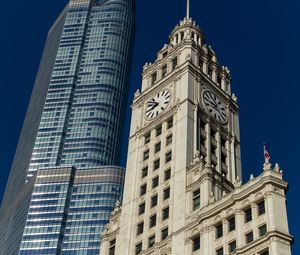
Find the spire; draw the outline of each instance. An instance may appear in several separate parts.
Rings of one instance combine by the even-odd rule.
[[[186,18],[189,19],[190,17],[190,0],[187,0],[187,4],[186,13]]]

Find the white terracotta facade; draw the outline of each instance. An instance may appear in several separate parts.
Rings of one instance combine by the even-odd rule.
[[[156,62],[144,66],[141,92],[137,90],[132,107],[132,115],[124,193],[122,205],[117,205],[102,236],[101,255],[151,255],[214,255],[231,254],[268,255],[291,255],[290,249],[292,241],[288,228],[285,200],[287,184],[282,178],[282,171],[277,164],[273,170],[269,162],[265,162],[261,175],[251,179],[245,184],[241,184],[242,175],[240,155],[239,113],[237,99],[231,92],[230,82],[231,78],[229,70],[225,67],[219,65],[216,54],[211,47],[206,45],[203,33],[188,15],[171,33],[169,41],[159,52]],[[147,104],[155,95],[166,89],[171,91],[171,101],[161,115],[149,121],[145,117]],[[222,123],[206,108],[203,98],[203,91],[209,91],[225,106],[227,118],[226,124]]]

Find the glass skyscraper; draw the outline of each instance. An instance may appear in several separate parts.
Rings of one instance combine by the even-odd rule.
[[[120,148],[129,80],[129,71],[131,60],[134,32],[134,0],[71,0],[53,25],[49,32],[40,66],[24,123],[2,204],[0,215],[0,255],[23,254],[97,254],[100,244],[99,236],[115,203],[121,196],[124,177],[124,169],[117,167],[120,163]]]
[[[123,188],[124,174],[124,168],[108,167],[92,168],[84,170],[78,170],[75,168],[60,168],[49,168],[42,171],[38,171],[31,199],[30,208],[28,214],[19,255],[26,255],[56,254],[67,255],[74,255],[72,254],[88,255],[99,254],[100,242],[100,235],[108,221],[110,213],[114,208],[116,201],[121,199],[119,198]]]

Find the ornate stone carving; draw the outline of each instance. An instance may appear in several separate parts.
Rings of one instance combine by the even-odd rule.
[[[241,187],[242,183],[239,177],[238,175],[234,184],[235,188],[237,188]]]
[[[120,213],[121,211],[121,204],[119,200],[117,200],[115,204],[115,207],[112,213],[111,214],[112,218],[113,217]]]
[[[134,94],[134,97],[135,99],[141,95],[140,90],[138,88],[137,90]]]
[[[265,163],[263,165],[263,169],[264,171],[268,171],[272,170],[272,166],[270,162],[267,160],[265,160]]]
[[[161,255],[170,255],[172,250],[171,249],[171,248],[168,244],[167,247],[162,248],[162,250],[160,252]]]

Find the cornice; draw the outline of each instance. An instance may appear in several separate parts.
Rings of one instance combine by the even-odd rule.
[[[198,222],[200,223],[217,215],[222,211],[228,209],[238,202],[245,200],[251,194],[259,192],[261,190],[268,184],[278,187],[282,189],[286,189],[288,184],[284,181],[276,177],[270,175],[266,176],[262,175],[251,181],[245,184],[228,194],[220,200],[201,209],[197,212],[198,216]],[[193,215],[190,216],[193,217]]]
[[[291,235],[277,231],[272,231],[267,233],[264,237],[261,237],[246,245],[242,247],[237,248],[236,253],[236,255],[255,254],[256,252],[260,252],[263,248],[269,247],[270,243],[271,242],[276,240],[279,241],[289,244],[293,242],[293,238]]]

